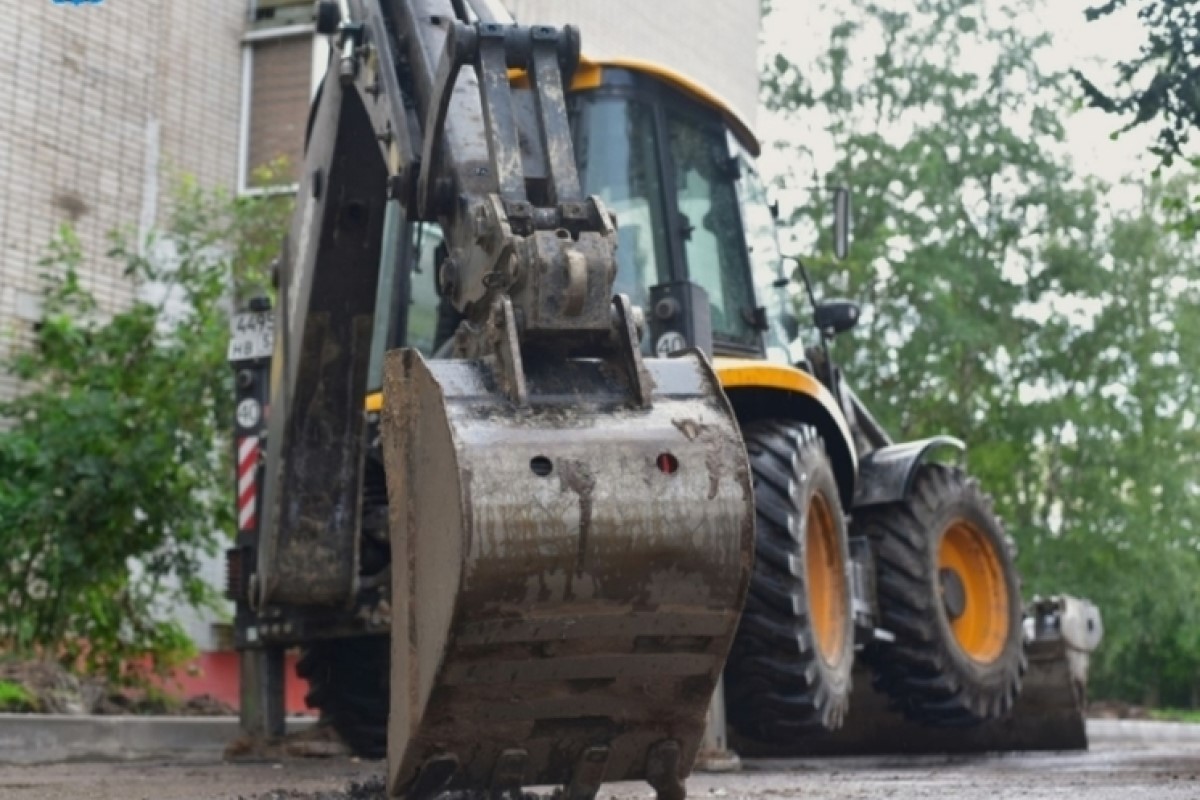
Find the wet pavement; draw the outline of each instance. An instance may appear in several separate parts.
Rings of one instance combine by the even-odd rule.
[[[963,800],[1022,798],[1065,800],[1124,800],[1128,798],[1200,799],[1200,745],[1187,742],[1158,743],[1105,741],[1088,753],[999,755],[960,757],[875,757],[749,762],[739,773],[694,775],[688,782],[689,797],[727,800],[801,798],[860,799],[953,798]],[[238,800],[382,800],[383,763],[338,758],[237,764],[81,763],[23,767],[0,767],[0,798],[7,800]],[[600,797],[627,800],[654,797],[645,784],[608,784]]]

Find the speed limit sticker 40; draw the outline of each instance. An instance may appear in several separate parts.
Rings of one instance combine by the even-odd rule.
[[[680,333],[673,331],[668,331],[660,336],[656,343],[655,348],[656,355],[661,358],[665,358],[674,352],[685,349],[688,346],[685,337]]]
[[[236,420],[239,427],[244,428],[251,428],[258,424],[261,418],[261,406],[259,402],[252,398],[247,398],[238,403],[236,410]]]

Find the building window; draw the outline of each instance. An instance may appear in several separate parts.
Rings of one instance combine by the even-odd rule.
[[[243,38],[243,75],[238,190],[242,194],[281,193],[295,191],[303,161],[304,141],[310,103],[327,62],[328,45],[324,37],[316,36],[311,21],[311,2],[267,2],[259,1],[251,11],[252,17],[249,30]],[[283,172],[264,176],[263,169],[283,160]]]

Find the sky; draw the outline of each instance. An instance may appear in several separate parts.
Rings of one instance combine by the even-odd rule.
[[[1135,56],[1144,38],[1141,26],[1131,8],[1091,23],[1085,20],[1084,9],[1097,4],[1097,0],[1047,0],[1042,21],[1055,38],[1056,45],[1049,54],[1058,56],[1058,66],[1064,69],[1076,66],[1088,75],[1108,75],[1113,63]],[[1068,135],[1079,167],[1113,183],[1128,175],[1153,169],[1147,149],[1153,138],[1151,128],[1125,134],[1115,142],[1109,137],[1117,127],[1112,118],[1094,108],[1075,113],[1068,122]]]
[[[1054,46],[1048,49],[1044,70],[1079,68],[1090,76],[1108,76],[1113,63],[1136,54],[1144,36],[1133,10],[1127,9],[1102,20],[1087,23],[1083,11],[1100,0],[1043,0],[1040,12],[1023,18],[1031,31],[1046,30],[1054,37]],[[1066,121],[1069,148],[1078,170],[1116,184],[1126,176],[1145,173],[1154,167],[1146,151],[1154,135],[1147,129],[1124,134],[1115,142],[1109,137],[1119,126],[1113,118],[1091,108],[1071,114]],[[774,10],[763,26],[764,53],[783,52],[803,63],[805,53],[817,54],[824,51],[834,15],[828,8],[837,6],[837,2],[809,0],[774,0]],[[784,121],[759,108],[757,116],[758,133],[764,142],[796,134],[796,120]],[[780,174],[786,165],[780,155],[767,150],[760,165],[766,175]],[[810,141],[818,141],[819,120],[809,126]],[[833,154],[818,152],[815,160],[832,162]],[[822,172],[828,164],[819,163],[805,167]],[[981,0],[985,5],[996,6],[1004,0]],[[1123,204],[1119,190],[1112,200]]]

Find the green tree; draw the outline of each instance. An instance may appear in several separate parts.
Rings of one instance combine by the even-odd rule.
[[[1086,591],[1106,614],[1106,643],[1097,656],[1095,688],[1105,695],[1154,704],[1195,705],[1200,698],[1200,464],[1196,412],[1200,405],[1197,371],[1200,366],[1200,285],[1195,278],[1200,257],[1194,244],[1167,230],[1160,199],[1171,187],[1147,186],[1140,209],[1117,215],[1105,228],[1090,258],[1073,264],[1066,260],[1049,261],[1048,275],[1091,301],[1093,312],[1084,320],[1052,319],[1046,324],[1044,379],[1057,390],[1050,404],[1063,423],[1053,448],[1046,452],[1047,479],[1040,503],[1061,521],[1037,532],[1033,545],[1036,559],[1025,566],[1034,585],[1044,589],[1057,579]]]
[[[1115,89],[1105,90],[1078,70],[1074,72],[1090,104],[1107,112],[1130,118],[1124,130],[1148,124],[1160,125],[1153,151],[1168,165],[1182,152],[1192,132],[1200,123],[1200,4],[1194,0],[1138,0],[1133,4],[1146,33],[1146,40],[1135,58],[1115,64]],[[1129,0],[1108,0],[1085,10],[1088,21],[1101,19],[1131,5]]]
[[[1192,134],[1200,124],[1200,2],[1192,0],[1108,0],[1085,10],[1089,22],[1101,19],[1127,8],[1135,8],[1146,37],[1136,57],[1114,64],[1105,87],[1079,69],[1073,73],[1082,89],[1087,104],[1127,121],[1114,136],[1148,124],[1159,127],[1151,149],[1162,167],[1172,167],[1179,158],[1194,170],[1200,169],[1200,159],[1189,146]],[[1163,196],[1164,205],[1176,216],[1171,226],[1190,237],[1195,237],[1200,230],[1200,194],[1193,192]]]
[[[1131,215],[1106,206],[1108,188],[1074,173],[1060,115],[1072,105],[1073,77],[1041,70],[1049,38],[1029,33],[1023,23],[1036,13],[1036,1],[927,0],[917,3],[860,1],[849,5],[831,28],[828,48],[809,63],[778,55],[770,61],[764,83],[769,106],[778,114],[821,120],[836,159],[824,175],[785,177],[785,183],[848,184],[855,194],[854,244],[848,261],[833,262],[821,237],[810,244],[812,270],[823,295],[847,295],[863,303],[862,324],[834,345],[851,383],[897,440],[949,432],[968,441],[970,470],[981,478],[1018,543],[1026,593],[1070,592],[1097,600],[1108,620],[1108,639],[1096,661],[1094,686],[1102,693],[1142,701],[1142,686],[1182,703],[1200,671],[1195,564],[1197,541],[1192,524],[1200,479],[1194,459],[1197,353],[1186,337],[1195,327],[1195,255],[1187,243],[1165,233],[1162,209],[1148,206]],[[812,207],[788,221],[811,238],[825,220]],[[1187,187],[1153,187],[1146,197],[1179,196]],[[788,142],[785,147],[818,151],[813,142]]]
[[[1039,323],[1024,312],[1041,301],[1050,287],[1038,280],[1042,231],[1061,230],[1066,238],[1089,238],[1096,217],[1093,187],[1075,178],[1065,157],[1059,110],[1067,77],[1043,73],[1038,66],[1049,39],[1025,35],[1017,25],[1018,12],[1032,4],[939,0],[917,4],[858,2],[832,30],[828,51],[808,66],[777,58],[767,85],[777,86],[773,103],[780,110],[822,114],[838,161],[816,183],[850,185],[854,192],[854,244],[847,262],[814,256],[811,267],[825,294],[845,294],[864,303],[862,324],[836,346],[852,381],[895,437],[907,439],[947,430],[968,440],[974,468],[990,477],[990,490],[1014,501],[1025,478],[1014,466],[1033,462],[1039,444],[1011,435],[1022,385],[1038,376],[1037,353],[1027,345],[1038,336]],[[967,52],[995,54],[974,71],[962,70]],[[817,227],[812,208],[804,208],[792,222]]]
[[[43,317],[30,347],[20,348],[7,366],[30,390],[0,405],[5,427],[0,434],[0,537],[0,639],[6,650],[48,657],[122,680],[130,663],[148,654],[157,667],[188,651],[190,644],[168,612],[178,604],[207,605],[215,598],[198,573],[200,555],[214,552],[232,531],[232,483],[227,454],[233,388],[224,355],[235,268],[240,286],[253,286],[265,275],[266,239],[279,242],[286,205],[270,199],[228,200],[183,182],[167,229],[140,242],[114,233],[108,257],[121,263],[137,294],[130,306],[110,316],[101,313],[80,272],[88,258],[70,228],[61,229],[42,264],[44,282]]]

